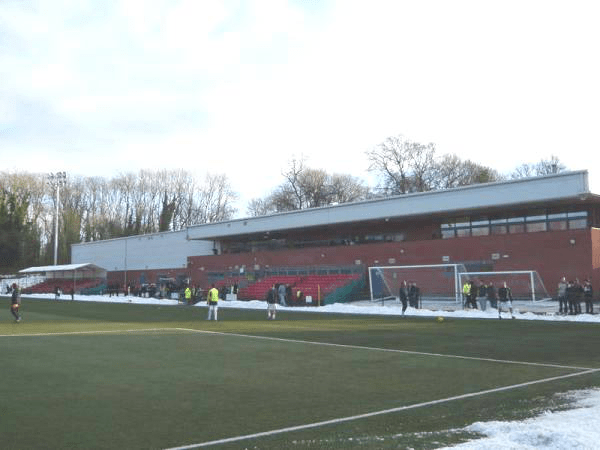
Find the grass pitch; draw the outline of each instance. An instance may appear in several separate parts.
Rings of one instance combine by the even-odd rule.
[[[266,321],[266,311],[219,309],[219,322],[206,322],[206,308],[198,307],[59,302],[23,299],[24,322],[15,324],[7,310],[0,320],[0,356],[4,374],[0,389],[1,410],[0,433],[3,448],[194,448],[199,445],[220,448],[434,448],[470,437],[448,431],[479,420],[524,418],[539,408],[552,407],[553,394],[571,389],[600,386],[600,347],[586,344],[595,341],[598,325],[530,321],[444,320],[341,315],[279,311],[277,321]]]

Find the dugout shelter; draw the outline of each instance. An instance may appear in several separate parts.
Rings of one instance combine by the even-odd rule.
[[[240,287],[240,298],[244,298],[244,289],[268,277],[288,283],[318,275],[348,275],[353,281],[363,276],[366,285],[367,267],[392,265],[462,264],[472,272],[531,270],[537,271],[552,294],[561,276],[582,281],[589,277],[595,286],[600,286],[600,197],[589,190],[588,172],[584,170],[523,179],[473,185],[452,189],[402,195],[257,217],[242,218],[216,223],[194,225],[179,231],[72,245],[72,262],[89,261],[108,268],[107,278],[125,282],[144,283],[166,276],[185,279],[203,288],[215,281]],[[361,295],[355,289],[346,295]]]
[[[78,263],[74,264],[43,266],[31,267],[20,270],[18,273],[25,277],[22,284],[24,293],[48,293],[55,292],[57,288],[64,293],[92,293],[101,292],[106,283],[107,271],[101,267],[90,263]]]

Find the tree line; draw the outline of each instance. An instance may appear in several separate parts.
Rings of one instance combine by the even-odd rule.
[[[70,244],[165,231],[182,229],[191,224],[216,222],[229,219],[235,214],[234,203],[237,197],[225,175],[207,175],[201,182],[186,170],[142,170],[137,173],[124,173],[111,178],[74,176],[68,178],[63,186],[59,186],[59,198],[56,197],[56,184],[50,182],[46,174],[35,174],[23,172],[0,172],[0,272],[9,273],[27,266],[52,264],[54,255],[55,215],[57,200],[59,213],[58,234],[58,264],[70,262]]]
[[[185,170],[141,170],[136,173],[124,173],[109,179],[98,177],[69,176],[65,184],[59,187],[60,195],[56,198],[56,187],[46,175],[23,172],[0,172],[0,273],[11,273],[23,267],[52,264],[55,233],[55,212],[58,205],[58,264],[70,263],[70,244],[182,229],[190,225],[217,222],[232,219],[237,212],[233,204],[239,196],[233,191],[226,174],[208,175],[201,181]],[[434,144],[420,144],[400,135],[389,138],[366,153],[370,170],[377,176],[378,184],[370,188],[359,178],[346,174],[337,174],[309,167],[303,159],[292,159],[282,173],[284,181],[265,197],[251,200],[245,213],[251,217],[388,196],[443,189],[513,178],[544,175],[565,170],[565,166],[554,156],[536,163],[519,165],[510,175],[503,175],[493,169],[453,155],[437,155]]]

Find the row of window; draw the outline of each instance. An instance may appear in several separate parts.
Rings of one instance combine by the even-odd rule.
[[[588,214],[585,210],[584,211],[569,212],[542,214],[505,218],[469,218],[457,219],[441,224],[441,234],[443,239],[459,237],[477,236],[500,235],[517,233],[551,231],[559,231],[573,229],[585,229],[588,225]]]

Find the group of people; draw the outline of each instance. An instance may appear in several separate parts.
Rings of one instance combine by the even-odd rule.
[[[509,311],[512,319],[514,319],[512,300],[512,291],[505,281],[497,291],[492,281],[487,284],[483,283],[478,286],[475,281],[471,280],[465,283],[462,290],[464,302],[463,305],[464,308],[478,309],[478,298],[479,300],[479,307],[482,311],[486,311],[488,302],[489,302],[491,307],[498,309],[498,317],[500,320],[503,307]]]
[[[582,313],[581,303],[582,299],[585,302],[586,314],[593,314],[593,290],[591,282],[588,278],[581,284],[578,279],[567,281],[566,277],[562,277],[558,285],[559,314],[568,315],[576,315]]]
[[[403,316],[406,310],[409,305],[414,308],[419,308],[421,299],[421,293],[420,289],[415,282],[407,283],[407,281],[402,281],[399,291],[399,299],[402,304],[402,314]]]
[[[270,320],[274,320],[276,316],[277,303],[283,306],[288,306],[288,302],[292,301],[292,290],[290,285],[284,284],[283,283],[278,285],[273,285],[267,292],[266,298],[267,304],[267,318]],[[296,294],[296,301],[300,302],[302,298],[302,294],[299,289]]]

